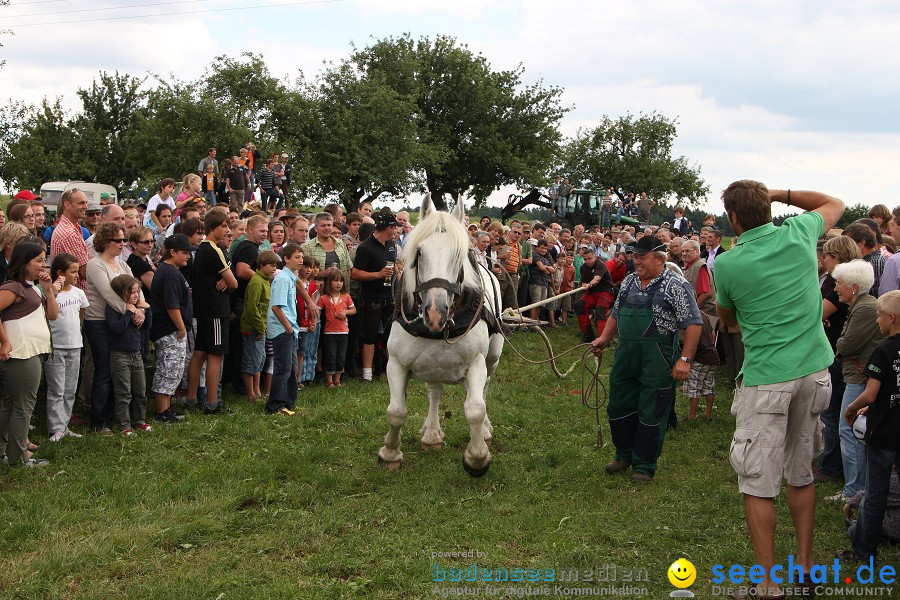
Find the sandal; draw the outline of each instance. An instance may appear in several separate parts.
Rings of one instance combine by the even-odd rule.
[[[29,451],[34,452],[38,450],[39,446],[34,444],[29,440],[27,440],[27,442],[26,449]]]
[[[336,387],[336,384],[332,382],[328,382],[326,385],[327,388],[332,388]]]

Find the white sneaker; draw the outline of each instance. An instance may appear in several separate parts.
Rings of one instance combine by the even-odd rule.
[[[840,502],[845,503],[849,501],[849,498],[844,495],[843,492],[839,492],[831,496],[826,497],[826,500],[836,502]]]
[[[84,437],[80,434],[74,432],[67,428],[65,432],[65,437],[77,438],[81,438]]]
[[[65,437],[66,433],[63,431],[59,431],[61,432],[56,432],[51,435],[49,439],[50,442],[58,442]]]

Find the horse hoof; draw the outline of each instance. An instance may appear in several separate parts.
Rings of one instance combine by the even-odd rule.
[[[490,466],[490,461],[481,468],[480,469],[476,469],[470,466],[466,462],[463,458],[463,465],[465,470],[471,477],[475,478],[479,478],[486,474]]]
[[[431,451],[429,450],[439,451],[443,449],[443,444],[439,442],[439,443],[424,443],[420,444],[423,451]]]
[[[378,463],[389,470],[393,471],[397,471],[401,469],[402,465],[402,461],[387,461],[379,456],[378,459]]]

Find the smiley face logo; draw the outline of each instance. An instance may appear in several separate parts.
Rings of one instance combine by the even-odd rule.
[[[667,573],[670,583],[677,588],[686,588],[693,584],[696,578],[696,570],[693,564],[684,558],[680,558],[669,567]]]

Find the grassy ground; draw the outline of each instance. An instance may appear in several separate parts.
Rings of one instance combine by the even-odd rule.
[[[462,470],[461,455],[469,434],[462,411],[463,389],[451,386],[445,406],[446,450],[424,453],[417,438],[427,409],[423,384],[410,387],[410,417],[402,438],[407,463],[399,473],[382,470],[375,461],[386,427],[387,383],[351,383],[338,391],[315,387],[302,391],[294,418],[265,416],[260,406],[233,400],[234,415],[211,417],[190,414],[187,422],[128,439],[88,436],[51,446],[40,424],[32,439],[42,445],[39,455],[52,461],[49,469],[0,471],[0,596],[18,598],[344,598],[434,598],[433,563],[446,570],[474,564],[496,568],[587,569],[616,564],[619,586],[625,569],[647,570],[649,597],[664,597],[673,589],[664,574],[675,558],[688,557],[699,571],[693,590],[708,598],[712,564],[753,563],[728,450],[733,428],[729,390],[719,388],[714,423],[684,422],[668,436],[657,479],[644,486],[602,473],[612,454],[609,444],[598,451],[592,413],[580,405],[578,372],[558,381],[546,366],[531,366],[507,352],[492,385],[488,408],[494,426],[493,465],[485,477],[473,480]],[[815,558],[829,563],[835,549],[847,546],[839,506],[823,499],[839,489],[835,485],[820,487]],[[779,501],[777,555],[785,559],[795,546],[784,499]],[[542,347],[533,334],[517,334],[512,341],[525,353],[539,358]],[[557,348],[569,348],[576,338],[574,323],[550,334]],[[479,551],[481,558],[433,558],[432,552]],[[679,393],[678,413],[686,414],[686,401]]]

